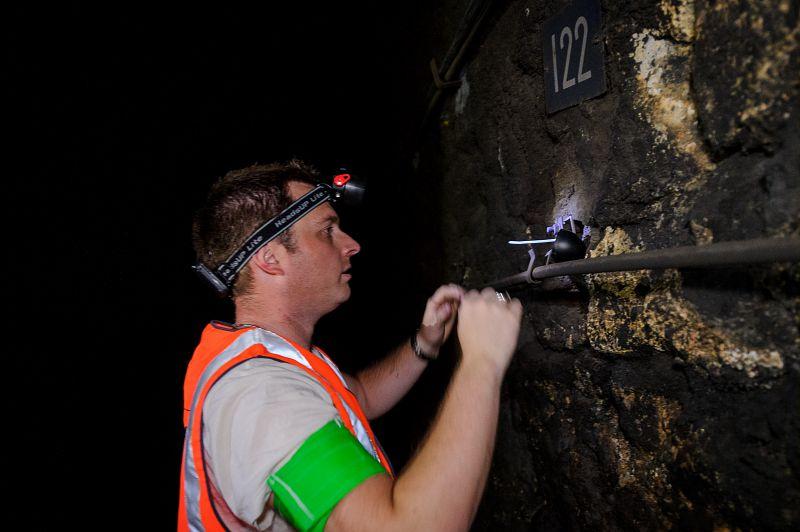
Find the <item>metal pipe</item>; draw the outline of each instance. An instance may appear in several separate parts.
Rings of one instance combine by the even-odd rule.
[[[569,275],[649,269],[684,268],[702,268],[774,262],[800,262],[800,238],[790,237],[788,238],[767,238],[725,242],[698,246],[686,246],[577,260],[537,267],[524,272],[501,279],[487,285],[497,289],[506,288],[547,278]]]
[[[502,290],[531,282],[530,272],[526,271],[500,279],[488,285],[497,290]]]

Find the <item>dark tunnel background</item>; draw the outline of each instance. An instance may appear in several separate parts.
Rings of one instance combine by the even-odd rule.
[[[800,235],[800,3],[796,0],[670,0],[600,1],[607,92],[556,113],[546,113],[541,48],[546,21],[571,2],[564,0],[448,0],[432,4],[415,0],[398,3],[363,2],[248,6],[93,6],[82,4],[15,7],[3,19],[6,231],[10,321],[6,379],[10,515],[17,528],[38,529],[78,523],[84,528],[172,528],[177,508],[183,372],[201,331],[209,319],[231,319],[231,308],[192,274],[191,219],[215,178],[248,164],[301,157],[327,173],[342,165],[369,179],[369,202],[360,212],[344,212],[343,225],[363,246],[353,263],[352,298],[319,324],[315,341],[350,371],[383,355],[417,328],[426,299],[441,282],[476,286],[519,271],[527,264],[525,253],[505,245],[505,239],[540,235],[556,216],[572,212],[588,224],[591,256],[758,237]],[[797,529],[800,509],[800,273],[796,264],[770,264],[725,269],[648,271],[574,277],[554,292],[517,291],[525,309],[520,344],[503,386],[497,448],[474,530]],[[452,343],[400,405],[374,425],[395,467],[401,469],[428,428],[455,361]],[[461,85],[447,91],[421,128],[432,93],[430,59],[453,59],[453,44],[470,29],[464,14],[484,4],[490,7],[454,75]]]
[[[14,118],[10,154],[18,165],[6,176],[10,245],[13,330],[10,410],[18,426],[12,439],[24,458],[13,457],[15,516],[30,525],[79,521],[138,524],[175,522],[181,441],[182,373],[205,321],[232,318],[231,310],[191,273],[190,219],[214,180],[229,170],[250,164],[300,157],[329,173],[342,164],[369,179],[370,199],[363,212],[345,214],[343,225],[363,246],[354,261],[353,298],[320,325],[316,341],[350,369],[383,353],[414,330],[431,287],[414,282],[414,268],[436,266],[435,257],[416,264],[418,239],[430,231],[428,215],[409,204],[415,185],[409,178],[409,147],[423,112],[428,64],[415,60],[426,47],[418,17],[423,2],[394,4],[367,2],[293,5],[182,7],[162,5],[157,8],[77,5],[20,8],[4,23],[8,102]],[[396,463],[402,464],[422,429],[417,420],[433,409],[424,397],[378,425],[384,444]]]

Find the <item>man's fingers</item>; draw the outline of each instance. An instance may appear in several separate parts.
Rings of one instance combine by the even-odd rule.
[[[462,305],[467,304],[471,306],[476,302],[480,301],[484,303],[489,303],[493,305],[499,305],[511,311],[516,315],[521,316],[523,311],[523,306],[519,299],[510,297],[506,294],[502,294],[502,299],[499,292],[490,287],[486,287],[479,292],[476,290],[472,290],[465,292],[462,298]]]
[[[440,305],[445,302],[454,300],[459,302],[464,293],[464,289],[456,284],[447,284],[439,287],[431,297],[429,301],[436,305]]]
[[[461,286],[452,283],[440,286],[428,300],[423,318],[422,326],[431,327],[439,325],[452,318],[457,311],[461,300],[466,291]]]
[[[497,299],[496,292],[493,288],[489,287],[483,289],[480,293],[481,297],[485,299],[493,299],[491,300]]]
[[[436,310],[437,316],[440,321],[445,321],[449,319],[453,316],[454,312],[457,308],[458,302],[446,302],[440,306]]]

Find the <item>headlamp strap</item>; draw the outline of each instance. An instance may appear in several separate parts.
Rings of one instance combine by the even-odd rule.
[[[320,184],[308,193],[299,198],[283,211],[265,223],[249,236],[243,244],[227,259],[212,272],[200,263],[196,269],[219,289],[219,284],[209,277],[209,273],[213,275],[227,287],[231,286],[235,277],[251,257],[261,248],[287,230],[294,224],[316,207],[329,200],[335,199],[336,193],[330,185]],[[206,271],[201,271],[198,267],[202,267]]]

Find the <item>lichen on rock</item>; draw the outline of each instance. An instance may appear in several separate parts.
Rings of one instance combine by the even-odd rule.
[[[667,18],[666,25],[670,35],[674,40],[688,43],[693,41],[695,34],[695,4],[694,0],[661,0],[659,7]]]
[[[690,76],[691,45],[681,44],[661,36],[657,30],[645,29],[632,35],[634,51],[630,54],[636,64],[636,79],[638,88],[636,102],[637,107],[645,113],[645,117],[657,133],[655,139],[656,143],[670,146],[678,152],[692,158],[701,170],[712,170],[715,166],[705,151],[698,129],[697,114],[695,104],[691,97]]]
[[[621,355],[641,355],[656,351],[673,353],[695,366],[716,374],[724,366],[744,372],[750,378],[761,376],[776,376],[784,369],[781,353],[775,349],[753,348],[736,339],[734,334],[709,324],[692,304],[681,295],[681,276],[675,269],[658,272],[642,269],[641,271],[593,274],[588,276],[591,295],[587,319],[587,334],[591,347],[600,352]],[[592,252],[592,256],[612,255],[640,250],[623,229],[609,227],[601,240]]]

